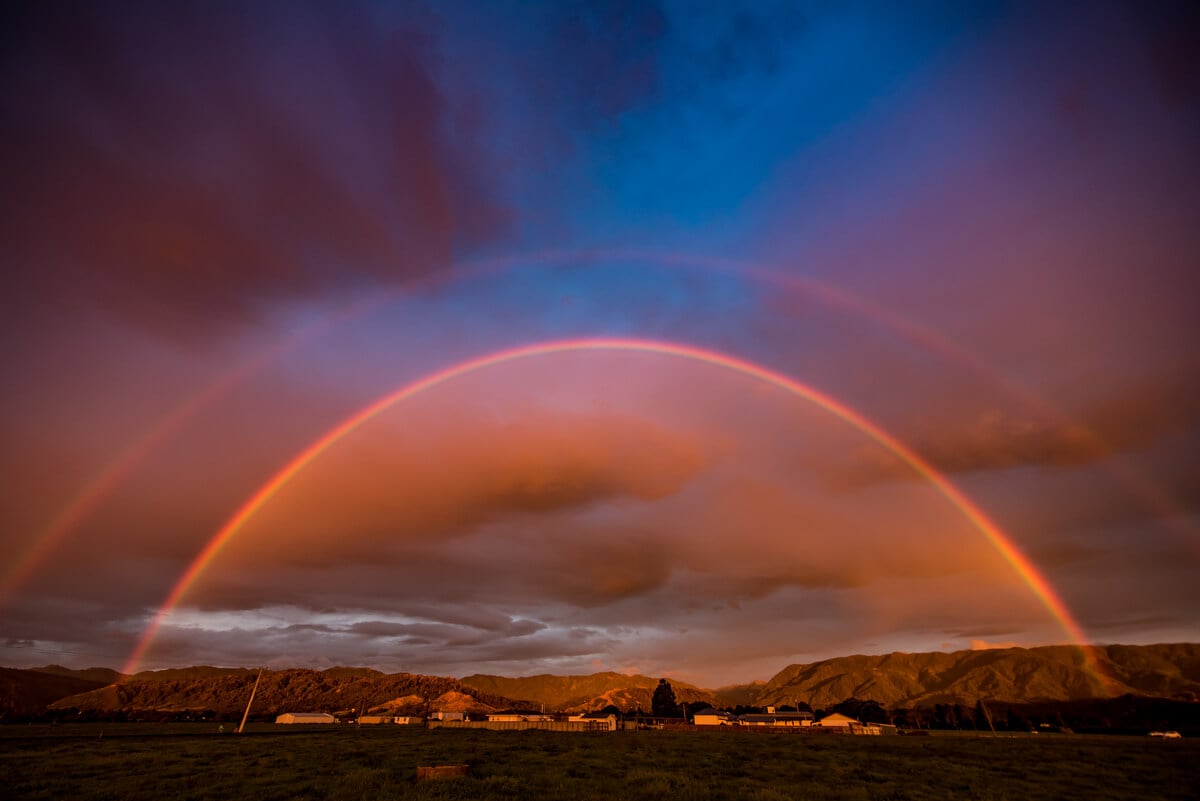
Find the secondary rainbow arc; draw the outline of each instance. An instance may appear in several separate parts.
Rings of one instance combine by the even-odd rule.
[[[297,455],[244,502],[197,555],[164,600],[121,671],[130,675],[138,670],[161,625],[182,600],[206,568],[249,519],[289,481],[341,439],[396,404],[446,382],[480,370],[523,359],[560,353],[587,351],[616,351],[646,353],[682,358],[726,369],[759,380],[809,401],[877,442],[914,470],[958,510],[982,534],[1025,583],[1058,624],[1071,643],[1081,648],[1089,669],[1103,683],[1110,681],[1092,652],[1083,629],[1043,575],[1000,528],[964,494],[916,452],[852,408],[811,387],[769,368],[719,352],[676,342],[622,338],[582,338],[535,343],[480,356],[456,364],[405,385],[370,404],[325,433]]]

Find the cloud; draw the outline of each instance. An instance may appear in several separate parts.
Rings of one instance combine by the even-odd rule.
[[[537,550],[529,555],[531,573],[542,587],[541,592],[547,600],[583,608],[588,608],[610,605],[623,600],[645,596],[665,587],[671,578],[672,560],[668,551],[671,538],[655,532],[622,530],[603,530],[557,542],[549,549],[544,539],[533,547]]]
[[[975,651],[982,650],[1005,649],[1022,647],[1021,643],[1016,641],[1004,642],[992,642],[981,639],[972,639],[969,646],[971,650]]]
[[[975,626],[944,632],[955,639],[969,639],[976,641],[983,642],[985,638],[989,638],[1018,635],[1021,631],[1013,626],[996,625],[992,626]]]
[[[10,254],[5,284],[29,305],[57,300],[101,307],[152,331],[192,340],[257,319],[270,303],[313,299],[325,292],[408,281],[447,268],[456,251],[493,240],[505,230],[509,211],[489,190],[483,154],[453,121],[454,107],[437,82],[436,20],[415,14],[390,25],[357,4],[131,4],[48,8],[22,3],[6,27],[0,124],[8,135],[1,230]]]
[[[701,440],[640,419],[610,414],[578,415],[549,412],[532,413],[508,423],[483,417],[443,420],[409,411],[393,429],[386,422],[352,436],[295,478],[245,527],[230,550],[240,552],[239,561],[267,558],[295,565],[322,565],[334,556],[342,562],[368,562],[406,552],[427,555],[427,545],[462,537],[485,526],[585,510],[600,505],[621,505],[657,501],[678,492],[706,468],[712,457]],[[288,544],[285,553],[277,550],[281,540]]]
[[[410,624],[409,632],[380,637],[378,632],[388,627],[405,625],[382,620],[364,620],[357,624],[284,625],[220,627],[199,625],[164,625],[154,642],[153,659],[162,664],[193,664],[196,653],[205,653],[208,663],[238,665],[266,664],[271,666],[323,668],[349,662],[390,672],[401,671],[462,675],[484,669],[504,669],[529,660],[567,660],[577,657],[591,657],[613,646],[614,641],[597,630],[581,627],[551,629],[539,623],[515,621],[512,631],[485,633],[431,623]]]
[[[1111,620],[1090,624],[1088,628],[1099,631],[1110,630],[1121,630],[1126,633],[1143,631],[1176,625],[1185,622],[1179,616],[1157,614],[1138,617]]]
[[[1035,543],[1027,549],[1028,555],[1034,563],[1044,570],[1073,566],[1093,560],[1099,556],[1105,555],[1103,549],[1087,543],[1072,540],[1054,541],[1045,540]]]
[[[1049,411],[1042,414],[996,409],[980,413],[972,420],[954,420],[952,409],[938,422],[927,421],[911,425],[912,430],[900,438],[939,472],[958,474],[1024,467],[1077,468],[1101,463],[1117,454],[1147,449],[1166,438],[1194,428],[1200,421],[1195,409],[1200,408],[1200,389],[1192,379],[1158,379],[1130,389],[1117,390],[1110,397],[1089,403],[1074,419],[1048,417]],[[875,480],[918,479],[917,473],[891,456],[876,449],[864,449],[844,477],[849,486],[860,486]],[[943,398],[941,404],[954,403]]]

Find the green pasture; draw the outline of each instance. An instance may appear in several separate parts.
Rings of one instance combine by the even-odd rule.
[[[141,799],[167,801],[190,799],[522,799],[797,799],[870,801],[888,799],[1193,799],[1200,798],[1200,740],[1065,735],[889,737],[817,736],[799,734],[651,731],[605,733],[507,732],[339,726],[304,728],[256,724],[243,735],[217,732],[217,724],[135,724],[18,725],[0,726],[0,779],[5,797],[21,799]],[[416,784],[417,766],[469,763],[470,776]]]

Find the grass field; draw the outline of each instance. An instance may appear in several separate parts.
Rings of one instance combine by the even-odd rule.
[[[84,724],[57,726],[0,726],[0,776],[4,797],[26,799],[255,799],[605,799],[797,799],[870,801],[888,799],[1200,799],[1200,740],[1163,741],[1156,738],[1060,736],[985,737],[870,737],[653,731],[606,733],[503,732],[336,726],[308,730],[259,723],[242,735],[217,733],[216,724]],[[469,763],[470,776],[416,784],[416,766]]]

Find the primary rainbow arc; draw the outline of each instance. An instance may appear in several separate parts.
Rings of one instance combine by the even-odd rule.
[[[917,453],[852,408],[807,385],[755,363],[715,351],[673,342],[626,338],[584,338],[536,343],[488,354],[455,364],[404,386],[374,402],[334,427],[298,454],[261,487],[219,529],[185,571],[164,600],[121,672],[136,673],[160,626],[224,546],[235,536],[242,526],[290,480],[341,439],[396,404],[446,382],[480,370],[523,359],[559,353],[587,351],[616,351],[645,353],[676,357],[727,369],[764,382],[809,401],[863,433],[904,462],[948,500],[982,534],[1026,584],[1058,624],[1071,643],[1081,648],[1090,670],[1103,682],[1108,680],[1091,650],[1083,629],[1039,570],[970,499]]]

